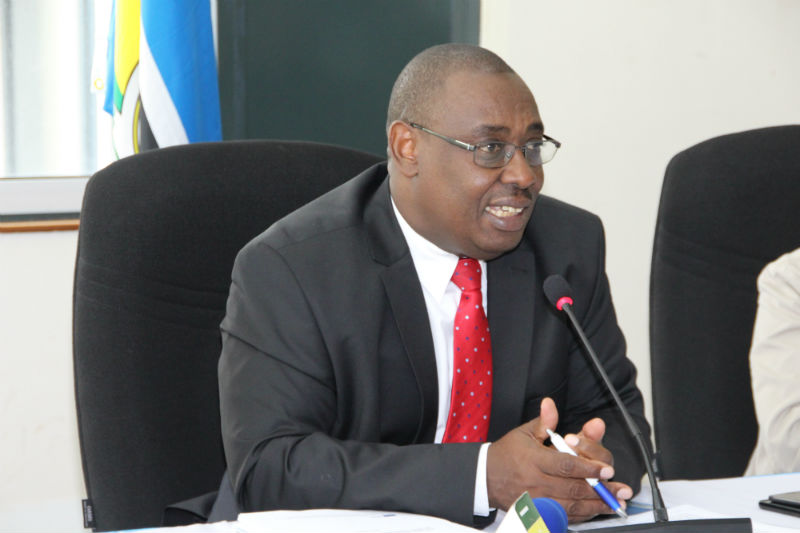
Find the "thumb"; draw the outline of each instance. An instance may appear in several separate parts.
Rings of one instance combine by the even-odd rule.
[[[539,417],[535,420],[539,422],[534,427],[534,434],[536,438],[543,441],[549,438],[546,429],[555,430],[558,422],[558,413],[557,408],[553,400],[549,397],[545,397],[540,404],[540,412]]]

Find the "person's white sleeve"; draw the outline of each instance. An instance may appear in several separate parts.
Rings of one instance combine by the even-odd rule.
[[[757,475],[800,471],[800,248],[769,264],[762,272],[758,279],[759,299],[750,354],[751,375],[755,410],[759,426],[758,440],[745,475]]]
[[[478,463],[476,471],[476,477],[474,501],[474,515],[479,516],[488,516],[492,510],[489,505],[488,497],[487,476],[487,454],[490,443],[485,443],[481,446],[478,458]]]

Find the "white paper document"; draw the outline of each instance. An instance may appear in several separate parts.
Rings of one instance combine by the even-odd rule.
[[[454,533],[476,533],[474,529],[442,519],[423,515],[395,512],[318,509],[303,511],[270,511],[239,514],[237,522],[239,529],[244,533],[417,533],[431,532]]]
[[[758,507],[758,500],[765,498],[770,494],[800,489],[800,473],[723,479],[699,480],[673,480],[660,483],[660,489],[668,511],[670,521],[703,519],[751,517],[754,533],[800,532],[800,518],[763,510]],[[569,525],[572,531],[581,531],[614,526],[654,522],[652,511],[648,511],[632,515],[626,520],[614,518],[593,521],[586,524]],[[649,485],[643,480],[642,492],[633,499],[634,506],[653,508]]]
[[[615,516],[605,519],[592,521],[587,523],[570,525],[570,531],[586,531],[595,529],[628,525],[650,523],[654,522],[654,518],[651,511],[630,515],[626,520]],[[729,518],[736,518],[707,511],[703,509],[690,505],[681,505],[668,508],[669,520],[672,521]]]

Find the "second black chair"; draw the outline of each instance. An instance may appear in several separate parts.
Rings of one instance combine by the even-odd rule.
[[[756,277],[765,264],[800,245],[800,126],[784,126],[742,132],[705,141],[676,155],[670,162],[664,179],[653,250],[650,295],[650,332],[654,427],[661,476],[665,479],[742,476],[758,435],[751,390],[748,355],[757,301]]]

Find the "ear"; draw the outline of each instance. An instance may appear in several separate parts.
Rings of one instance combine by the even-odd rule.
[[[405,122],[397,120],[392,123],[389,127],[388,134],[388,151],[393,163],[394,168],[407,177],[412,177],[417,175],[417,136],[416,131]]]

